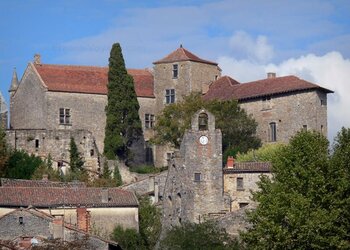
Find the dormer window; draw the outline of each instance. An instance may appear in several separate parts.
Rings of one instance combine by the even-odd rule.
[[[178,78],[178,64],[173,64],[173,71],[172,69],[173,74],[173,78],[176,78],[174,79]]]

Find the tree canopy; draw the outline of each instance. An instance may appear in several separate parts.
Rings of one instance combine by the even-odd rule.
[[[132,144],[142,133],[142,127],[138,112],[139,106],[134,86],[133,78],[127,72],[124,61],[120,44],[115,42],[112,47],[109,59],[108,84],[108,95],[107,93],[108,102],[105,109],[106,113],[106,123],[104,145],[104,153],[107,158],[113,160],[117,156],[122,159],[127,159],[132,156],[129,151]]]
[[[240,234],[249,249],[350,249],[349,232],[349,213],[350,209],[349,194],[350,188],[349,179],[350,131],[343,129],[336,139],[333,156],[329,154],[327,139],[319,133],[302,131],[292,138],[289,145],[282,148],[273,164],[273,179],[263,176],[258,184],[260,190],[253,194],[253,199],[259,203],[257,209],[248,213],[248,220],[252,225],[247,232]]]
[[[218,250],[231,249],[240,249],[238,242],[233,239],[229,237],[225,230],[220,229],[213,221],[207,221],[199,224],[191,223],[184,223],[180,226],[173,227],[171,230],[167,232],[165,238],[160,242],[161,249],[167,249],[171,250],[176,249],[193,249],[210,250],[214,249]]]
[[[191,119],[195,112],[202,108],[204,108],[213,113],[216,119],[216,128],[221,129],[223,138],[223,151],[245,152],[249,149],[253,148],[257,148],[261,145],[261,141],[255,135],[257,124],[253,118],[247,114],[244,110],[240,108],[236,100],[221,101],[217,100],[205,101],[201,98],[201,93],[192,93],[181,102],[166,106],[162,112],[157,118],[157,122],[155,127],[156,135],[151,141],[156,144],[165,144],[167,143],[179,149],[185,130],[190,128]]]

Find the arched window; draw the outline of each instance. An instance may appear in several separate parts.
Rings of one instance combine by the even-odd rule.
[[[199,113],[198,122],[199,129],[200,131],[207,130],[208,130],[208,115],[205,113],[201,113],[200,115]]]

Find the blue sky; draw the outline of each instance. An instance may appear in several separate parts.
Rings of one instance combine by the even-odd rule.
[[[43,63],[60,64],[107,65],[110,48],[114,42],[121,42],[127,67],[132,68],[152,67],[152,62],[158,60],[177,48],[181,43],[186,48],[205,59],[217,61],[225,74],[243,82],[264,78],[267,71],[276,71],[278,76],[293,74],[336,91],[329,99],[329,134],[332,138],[341,125],[350,127],[350,81],[350,1],[346,0],[329,1],[325,0],[230,0],[214,1],[180,0],[138,1],[116,0],[0,0],[0,89],[6,100],[14,66],[20,79],[28,62],[32,60],[35,53],[41,53]]]

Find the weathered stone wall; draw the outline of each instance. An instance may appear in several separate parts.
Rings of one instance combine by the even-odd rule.
[[[13,149],[24,150],[30,154],[33,154],[46,159],[50,153],[55,167],[59,161],[63,161],[63,166],[68,166],[70,159],[69,148],[70,150],[70,139],[73,137],[80,153],[81,153],[85,162],[84,167],[94,172],[98,172],[98,151],[95,144],[95,140],[91,132],[84,130],[40,130],[30,129],[26,130],[7,130],[6,133],[8,143]]]
[[[327,137],[327,106],[323,104],[327,99],[325,93],[313,90],[301,91],[298,93],[288,93],[275,96],[271,96],[271,100],[266,102],[261,98],[248,101],[242,101],[240,104],[242,108],[246,110],[248,114],[251,114],[258,124],[257,130],[257,134],[264,144],[270,142],[269,135],[269,125],[271,122],[275,122],[277,127],[277,142],[287,143],[290,139],[293,136],[306,125],[308,130],[313,130],[321,132]],[[321,105],[321,100],[323,101]]]
[[[0,218],[0,239],[9,240],[22,235],[28,236],[37,235],[48,237],[50,236],[49,226],[51,221],[31,214],[26,211],[21,211],[19,210]],[[21,216],[23,220],[23,224],[19,222]]]
[[[187,221],[199,223],[206,217],[228,210],[228,208],[225,203],[223,187],[222,150],[222,138],[221,131],[215,129],[215,121],[213,116],[206,111],[202,110],[193,117],[192,124],[192,129],[186,132],[182,141],[179,155],[175,157],[169,169],[164,191],[163,206],[163,225],[167,227],[177,225],[183,222]],[[208,130],[198,131],[198,114],[204,112],[208,114]],[[198,139],[202,136],[207,136],[208,140],[208,144],[201,144]],[[194,178],[200,174],[199,180]]]
[[[41,80],[38,76],[34,67],[30,62],[22,78],[19,86],[17,90],[14,95],[10,97],[10,128],[23,129],[40,129],[47,128],[47,121],[46,111],[47,103],[45,94],[46,90]]]
[[[87,211],[90,211],[91,218],[90,227],[92,233],[100,236],[109,238],[110,233],[111,233],[116,225],[120,225],[124,228],[129,228],[139,230],[138,225],[138,208],[126,208],[121,207],[117,208],[113,207],[107,208],[87,208]],[[70,207],[63,209],[64,208],[49,209],[40,209],[43,211],[52,215],[60,215],[64,214],[65,222],[73,225],[77,225],[77,215],[76,208],[71,208]]]
[[[257,183],[259,180],[259,176],[263,174],[254,172],[242,173],[224,173],[224,192],[230,196],[231,211],[239,210],[241,208],[254,203],[251,199],[251,191],[257,191],[258,189]],[[237,178],[243,178],[243,188],[237,187]],[[262,173],[265,175],[272,177],[271,173]]]

